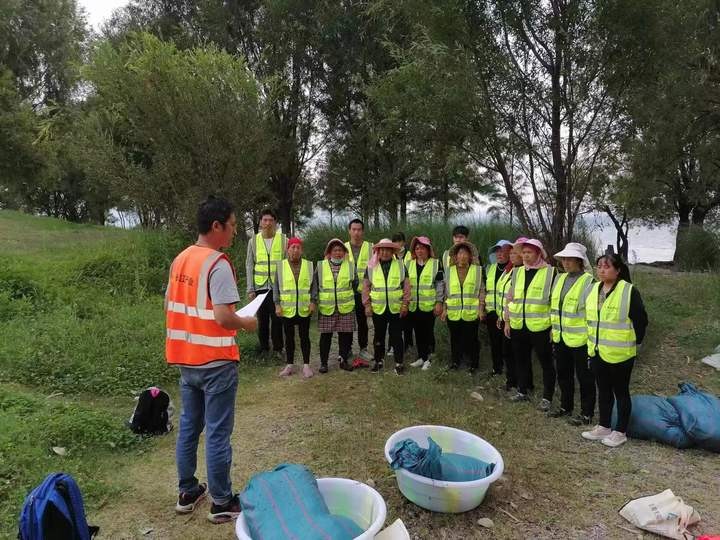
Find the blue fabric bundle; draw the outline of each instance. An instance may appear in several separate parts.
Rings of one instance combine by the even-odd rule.
[[[261,538],[265,540],[286,540],[290,539],[303,540],[351,540],[365,532],[351,520],[343,516],[331,515],[319,489],[314,475],[304,466],[291,464],[278,465],[274,471],[260,473],[252,477],[240,497],[243,515],[253,538]]]
[[[493,472],[495,463],[488,463],[473,457],[451,453],[443,454],[441,448],[432,438],[428,437],[428,449],[423,448],[411,439],[405,439],[397,443],[391,451],[391,468],[395,470],[402,468],[420,476],[437,480],[453,482],[466,482],[485,478]]]
[[[691,383],[681,383],[679,394],[668,398],[648,395],[640,395],[632,396],[632,411],[627,430],[628,437],[656,441],[682,449],[697,447],[720,453],[720,399],[712,394],[701,392]],[[616,410],[613,410],[612,426],[615,426]]]

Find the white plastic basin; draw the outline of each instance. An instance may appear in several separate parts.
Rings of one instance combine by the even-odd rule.
[[[393,434],[385,443],[385,456],[388,462],[392,462],[389,451],[401,440],[412,439],[422,447],[427,448],[427,438],[431,437],[442,449],[444,453],[455,453],[477,458],[489,463],[495,463],[494,471],[489,477],[467,482],[446,482],[423,477],[403,469],[396,470],[395,474],[399,489],[406,498],[421,507],[435,512],[458,513],[470,510],[478,506],[483,500],[490,485],[503,474],[504,464],[501,454],[489,443],[476,435],[451,427],[428,425],[405,428]]]
[[[386,519],[387,508],[384,500],[378,492],[369,486],[360,482],[348,479],[338,478],[319,478],[317,481],[320,492],[328,507],[331,514],[344,516],[353,520],[364,532],[354,540],[372,540],[381,529]],[[236,520],[236,535],[239,540],[252,540],[242,512]]]

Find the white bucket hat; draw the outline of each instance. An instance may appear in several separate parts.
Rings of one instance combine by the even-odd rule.
[[[591,266],[587,254],[587,250],[585,246],[579,243],[571,242],[566,245],[564,249],[553,256],[557,259],[564,258],[577,258],[583,260],[584,268],[587,272],[591,270]]]

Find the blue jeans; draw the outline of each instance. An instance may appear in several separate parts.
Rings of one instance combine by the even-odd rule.
[[[182,405],[182,410],[176,447],[176,458],[179,481],[179,491],[184,492],[191,491],[197,487],[199,482],[195,475],[197,464],[197,449],[200,435],[206,427],[205,443],[208,484],[209,492],[214,502],[219,505],[227,504],[233,497],[230,473],[232,454],[230,439],[234,425],[235,400],[238,382],[237,364],[233,363],[214,368],[204,369],[180,368],[180,390]]]

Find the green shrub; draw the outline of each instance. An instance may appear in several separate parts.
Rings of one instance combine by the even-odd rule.
[[[414,236],[421,235],[428,236],[432,242],[437,257],[441,256],[444,251],[449,248],[452,242],[452,230],[456,224],[465,224],[470,230],[470,241],[477,246],[483,262],[487,262],[488,249],[500,239],[514,240],[519,234],[518,230],[506,224],[490,221],[480,221],[458,220],[458,222],[449,223],[432,221],[408,223],[406,227],[399,226],[393,227],[388,226],[377,228],[366,227],[365,238],[371,241],[375,242],[385,237],[390,238],[394,232],[402,230],[405,234],[408,244]],[[311,260],[321,260],[325,247],[328,241],[336,236],[345,242],[349,237],[346,224],[341,225],[332,227],[328,224],[318,224],[306,228],[302,235],[304,246],[305,257]]]
[[[675,258],[680,269],[686,271],[706,271],[716,269],[720,269],[720,235],[705,229],[697,227],[691,227],[686,230],[682,231],[678,234]]]

